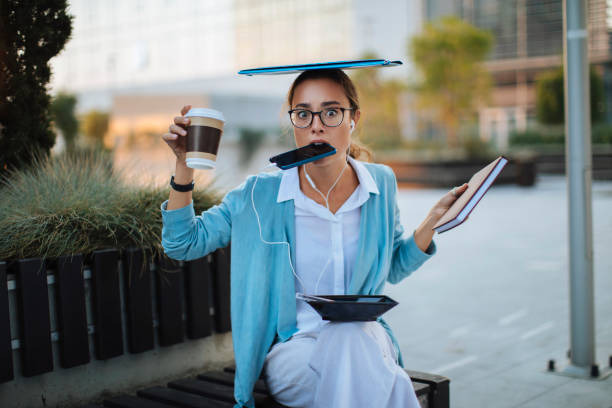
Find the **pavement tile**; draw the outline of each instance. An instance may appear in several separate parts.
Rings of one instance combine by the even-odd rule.
[[[612,378],[608,377],[606,381],[593,381],[573,379],[568,383],[559,387],[555,388],[524,403],[516,406],[522,408],[540,408],[544,407],[567,408],[612,408]]]
[[[468,221],[452,231],[434,237],[439,252],[418,270],[398,285],[387,285],[385,292],[400,303],[384,316],[396,334],[408,367],[437,373],[451,378],[452,407],[500,407],[511,406],[542,407],[595,407],[612,408],[612,384],[608,380],[604,382],[577,380],[545,373],[547,361],[553,357],[561,367],[566,361],[566,352],[569,347],[568,230],[567,182],[563,176],[541,176],[534,188],[520,188],[516,186],[494,186],[470,216]],[[593,181],[593,246],[596,355],[600,368],[604,369],[612,352],[612,264],[612,211],[612,182]],[[400,190],[398,196],[402,224],[409,232],[447,189],[424,190]]]
[[[468,385],[461,386],[451,383],[450,393],[451,399],[451,407],[456,408],[490,407],[501,408],[506,408],[515,407],[525,402],[533,399],[545,392],[546,388],[541,386],[525,383],[511,382],[496,378],[487,378]]]

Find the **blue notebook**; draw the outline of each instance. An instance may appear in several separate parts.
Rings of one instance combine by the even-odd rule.
[[[251,76],[254,75],[272,75],[297,73],[309,70],[338,68],[343,69],[350,69],[370,67],[389,67],[402,65],[402,62],[398,60],[394,61],[383,59],[368,59],[366,60],[340,61],[333,62],[317,63],[295,65],[277,66],[240,70],[238,74]]]

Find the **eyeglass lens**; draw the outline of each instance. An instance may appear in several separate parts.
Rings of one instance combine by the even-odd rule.
[[[343,119],[343,110],[336,108],[329,108],[317,113],[325,126],[331,127],[335,127],[340,125]],[[293,110],[290,115],[292,123],[299,128],[304,128],[311,125],[313,118],[313,112],[309,110],[303,110]]]

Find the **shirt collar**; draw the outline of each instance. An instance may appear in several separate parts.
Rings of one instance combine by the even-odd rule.
[[[277,203],[290,200],[295,200],[299,191],[299,179],[297,167],[296,167],[282,171],[283,173],[277,197]],[[363,163],[349,156],[348,161],[355,171],[359,180],[360,185],[367,193],[380,194],[375,182],[372,176]]]

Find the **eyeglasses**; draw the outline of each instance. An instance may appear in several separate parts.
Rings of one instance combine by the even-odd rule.
[[[353,110],[352,108],[329,108],[316,112],[305,109],[293,109],[288,112],[293,126],[300,128],[308,128],[312,123],[314,115],[319,115],[319,118],[324,125],[328,127],[337,127],[342,123],[344,115],[344,111]]]

